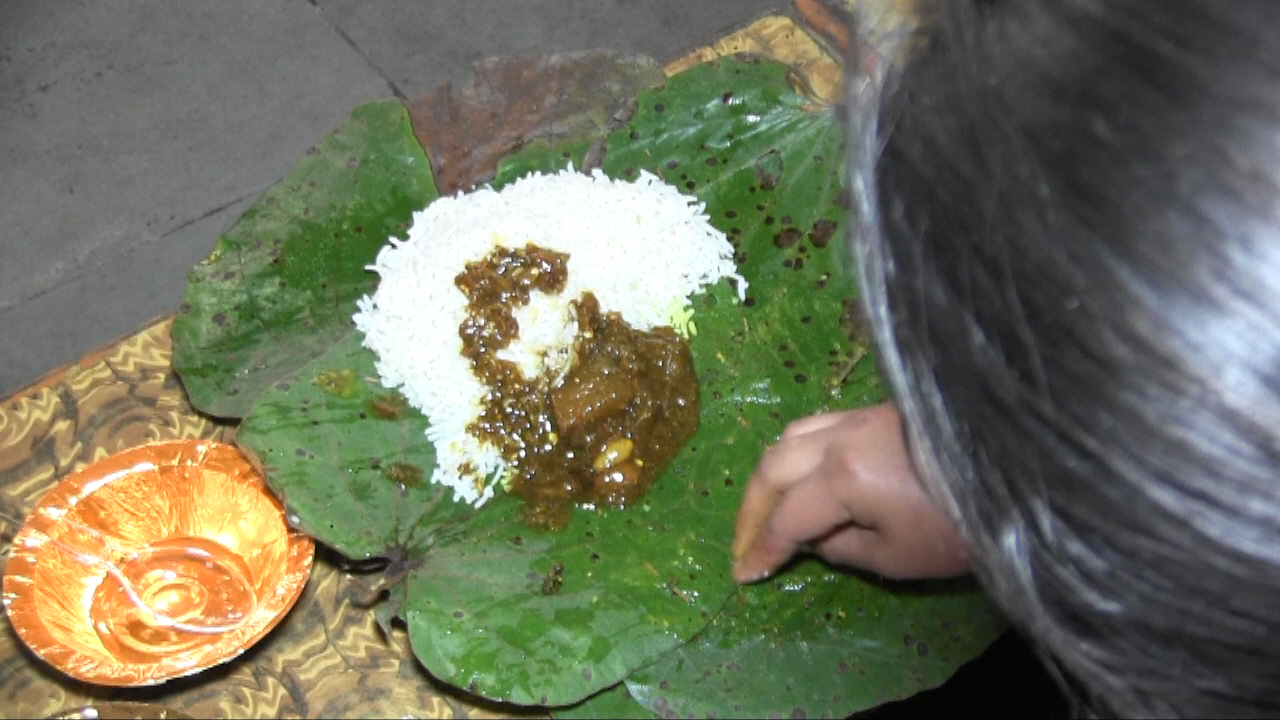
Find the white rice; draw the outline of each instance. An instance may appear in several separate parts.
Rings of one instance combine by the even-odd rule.
[[[466,316],[466,298],[453,282],[467,262],[482,259],[499,245],[517,249],[529,243],[569,255],[566,289],[557,296],[534,292],[529,304],[515,312],[520,326],[519,338],[499,355],[518,363],[529,379],[546,372],[556,376],[567,370],[576,326],[569,304],[588,290],[597,295],[602,311],[617,311],[634,327],[646,330],[688,315],[690,294],[725,277],[734,278],[740,300],[745,296],[746,283],[736,272],[732,248],[726,237],[709,223],[704,206],[646,171],[633,183],[610,179],[597,169],[589,176],[570,169],[551,175],[534,173],[497,191],[487,187],[439,199],[415,214],[407,240],[390,239],[369,268],[381,275],[377,291],[358,300],[355,326],[365,334],[364,345],[377,353],[377,370],[384,386],[397,389],[430,420],[427,437],[435,446],[438,463],[431,480],[454,488],[456,499],[479,506],[493,496],[495,481],[507,473],[499,449],[472,436],[466,428],[480,415],[487,391],[463,355],[459,327]]]

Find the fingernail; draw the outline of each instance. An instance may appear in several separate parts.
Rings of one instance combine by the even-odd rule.
[[[750,560],[740,559],[733,565],[732,574],[735,580],[741,584],[748,584],[760,581],[768,577],[771,573],[771,569],[756,567]]]

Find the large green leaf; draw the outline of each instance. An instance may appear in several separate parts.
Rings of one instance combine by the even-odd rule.
[[[264,392],[237,432],[237,442],[258,461],[270,484],[285,504],[294,525],[353,559],[420,557],[436,541],[433,533],[472,514],[468,505],[453,502],[450,491],[428,481],[436,460],[433,445],[425,439],[426,417],[408,407],[403,396],[378,384],[374,354],[361,345],[362,335],[353,329],[328,351]]]
[[[323,352],[350,329],[351,302],[373,289],[377,277],[364,270],[390,235],[403,236],[413,213],[437,197],[428,160],[413,134],[407,111],[399,101],[381,101],[358,106],[346,123],[315,146],[287,178],[267,191],[220,240],[210,257],[190,271],[187,291],[172,328],[174,346],[173,362],[194,407],[213,416],[244,417],[259,392]]]
[[[998,636],[1008,625],[979,590],[963,582],[886,586],[833,571],[817,561],[809,559],[770,583],[745,587],[732,597],[710,626],[692,642],[672,652],[660,662],[632,673],[624,683],[633,699],[664,717],[783,717],[844,716],[939,685]]]
[[[308,532],[354,557],[386,557],[388,575],[404,579],[393,594],[417,656],[437,678],[484,696],[523,704],[570,705],[626,680],[650,707],[688,705],[699,689],[690,675],[672,684],[669,668],[710,667],[766,630],[794,641],[772,649],[775,661],[746,666],[712,703],[745,689],[736,702],[749,711],[767,707],[790,679],[777,672],[817,656],[835,658],[838,646],[882,645],[894,618],[906,627],[940,618],[956,624],[989,611],[977,596],[940,592],[909,605],[900,591],[836,573],[785,575],[784,585],[739,589],[729,577],[729,541],[741,491],[763,448],[791,420],[819,410],[880,402],[886,396],[850,302],[854,288],[835,251],[844,232],[842,130],[830,111],[792,92],[784,65],[734,60],[695,67],[638,96],[638,113],[608,139],[605,172],[626,179],[646,169],[698,196],[714,223],[734,239],[740,270],[752,284],[745,305],[727,280],[694,299],[696,333],[691,343],[702,394],[701,426],[644,502],[626,511],[577,512],[568,529],[558,533],[535,532],[522,525],[518,500],[502,495],[477,511],[442,497],[440,489],[379,480],[370,458],[395,458],[431,473],[426,438],[412,436],[426,422],[413,411],[391,422],[369,412],[386,391],[376,386],[372,355],[352,335],[285,382],[266,389],[239,433],[239,441],[261,458],[270,481]],[[799,585],[818,598],[860,598],[864,614],[850,613],[815,636],[808,633],[814,618],[789,606]],[[923,687],[899,652],[871,667],[885,697],[897,697]],[[502,181],[564,162],[564,154],[537,148],[507,159],[497,173]],[[959,633],[954,652],[937,653],[939,667],[952,669],[981,650],[989,637]],[[845,705],[807,696],[803,706],[817,715]],[[570,157],[583,146],[564,143]]]

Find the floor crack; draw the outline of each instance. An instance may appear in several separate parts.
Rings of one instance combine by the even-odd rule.
[[[307,2],[315,8],[329,25],[356,53],[362,60],[382,78],[396,98],[402,100],[408,100],[406,95],[397,84],[380,66],[373,62],[357,43],[335,22],[326,14],[319,0],[307,0]]]

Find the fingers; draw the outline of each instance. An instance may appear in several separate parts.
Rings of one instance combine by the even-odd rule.
[[[765,451],[756,471],[748,483],[737,518],[732,553],[735,558],[740,557],[752,543],[761,525],[773,510],[780,497],[794,485],[817,470],[824,458],[824,448],[828,441],[818,433],[822,430],[832,426],[840,421],[845,413],[832,413],[808,417],[787,427],[778,443]]]
[[[955,575],[967,567],[967,548],[950,519],[933,504],[916,478],[905,445],[900,418],[892,405],[808,417],[789,426],[777,444],[767,450],[748,484],[735,530],[733,575],[740,582],[753,582],[772,574],[800,549],[811,550],[833,562],[861,567],[894,577],[925,577]]]
[[[780,495],[744,552],[733,565],[733,576],[739,582],[755,582],[771,575],[800,549],[821,538],[824,543],[838,550],[840,556],[832,559],[851,564],[863,564],[869,559],[866,552],[874,539],[872,532],[855,524],[853,512],[832,484],[836,475],[832,473],[814,473],[792,487],[784,494]]]

